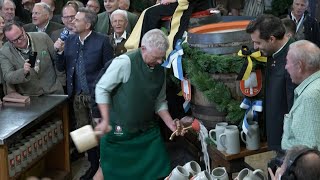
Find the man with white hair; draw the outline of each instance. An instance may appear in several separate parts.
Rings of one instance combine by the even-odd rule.
[[[110,16],[112,12],[118,9],[119,9],[119,0],[104,0],[104,6],[106,11],[99,14],[98,15],[98,21],[95,27],[95,30],[101,33],[109,35],[113,33],[113,29],[110,20]],[[128,24],[126,30],[128,33],[132,33],[131,32],[137,22],[138,18],[138,16],[130,12],[126,11],[127,13],[128,20]]]
[[[287,62],[285,67],[288,72],[289,73],[293,83],[299,84],[294,91],[294,103],[289,113],[284,116],[284,121],[283,134],[281,144],[282,149],[286,150],[296,145],[305,145],[311,148],[315,146],[320,147],[320,110],[319,112],[320,102],[319,98],[320,96],[320,49],[312,42],[305,40],[301,40],[290,44],[287,56]]]
[[[126,52],[127,52],[127,50],[124,46],[125,43],[130,34],[126,32],[126,28],[128,24],[128,20],[126,11],[119,9],[117,10],[115,10],[111,15],[111,23],[114,30],[114,32],[113,34],[109,36],[111,44],[112,46],[113,44],[113,53],[114,57],[116,57]]]
[[[131,179],[135,177],[139,179],[162,179],[168,175],[170,171],[170,162],[163,141],[161,137],[159,124],[155,118],[154,113],[158,114],[171,131],[178,130],[178,135],[184,135],[183,128],[179,121],[174,121],[168,111],[166,96],[165,73],[164,69],[161,65],[166,54],[169,44],[167,37],[160,29],[153,29],[146,33],[142,39],[141,48],[137,49],[115,58],[97,84],[95,90],[96,100],[103,120],[96,126],[95,130],[106,133],[100,140],[100,169],[96,175],[96,179],[102,179],[101,172],[106,179]],[[109,121],[112,128],[109,127]]]
[[[0,10],[1,15],[4,19],[5,23],[11,23],[15,21],[15,11],[16,7],[15,3],[11,0],[1,0],[0,2],[0,6],[1,12]]]
[[[31,23],[24,25],[24,28],[26,32],[44,32],[48,34],[50,37],[52,32],[61,28],[63,28],[63,25],[60,24],[55,22],[50,21],[51,15],[51,10],[48,4],[47,4],[43,2],[39,2],[41,3],[36,3],[33,9],[32,14],[32,23]]]
[[[312,17],[308,14],[307,10],[309,6],[309,0],[294,0],[292,6],[292,10],[289,15],[289,18],[293,20],[296,24],[296,32],[295,37],[298,41],[303,39],[308,40],[314,43],[319,46],[320,46],[320,33],[319,24],[316,19]]]

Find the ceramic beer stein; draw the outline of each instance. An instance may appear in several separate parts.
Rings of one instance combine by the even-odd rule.
[[[193,177],[194,176],[200,172],[201,172],[201,168],[199,164],[195,161],[191,161],[187,163],[182,167],[189,173],[189,177]]]
[[[235,179],[236,180],[267,180],[267,178],[265,174],[264,174],[262,170],[258,169],[257,169],[254,171],[251,170],[247,168],[245,168],[241,170],[238,175]]]
[[[216,144],[218,150],[221,151],[225,151],[225,149],[221,144],[219,140],[218,142],[218,137],[224,132],[225,128],[228,124],[227,122],[221,122],[216,124],[215,129],[210,130],[209,132],[209,136],[212,141]],[[215,135],[215,136],[213,135],[214,133]]]
[[[226,167],[218,167],[214,169],[213,169],[211,173],[212,179],[215,180],[229,180],[227,172],[225,168]]]
[[[253,124],[251,125],[247,135],[243,132],[245,131],[241,131],[241,139],[246,145],[246,149],[251,150],[255,150],[259,149],[260,145],[260,139],[259,126],[257,122],[253,122]]]
[[[176,167],[175,167],[167,178],[164,179],[166,180],[188,180],[189,178],[189,174],[182,166],[178,166]]]
[[[191,180],[212,180],[212,178],[210,174],[206,171],[202,171],[195,176],[190,179]]]
[[[219,136],[219,140],[222,146],[226,149],[226,153],[229,154],[236,154],[240,152],[240,144],[239,131],[237,126],[233,125],[228,125],[230,126],[226,126],[224,133]]]

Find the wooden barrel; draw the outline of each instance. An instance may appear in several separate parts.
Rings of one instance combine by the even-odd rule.
[[[200,48],[201,50],[210,54],[231,54],[236,52],[240,50],[242,45],[246,45],[252,48],[252,44],[250,39],[250,35],[245,32],[245,29],[249,22],[248,20],[243,20],[245,21],[224,22],[212,24],[205,25],[189,29],[187,43],[192,47]]]
[[[250,35],[245,32],[245,29],[249,22],[247,19],[246,21],[226,22],[206,25],[190,29],[188,33],[188,38],[187,43],[192,47],[196,47],[205,52],[211,54],[233,54],[239,51],[242,45],[246,45],[252,47]],[[211,129],[215,127],[216,123],[226,120],[226,112],[220,112],[216,109],[215,104],[211,103],[204,97],[203,93],[193,87],[192,105],[191,107],[193,116],[201,120],[208,129]],[[224,83],[229,89],[233,98],[239,100],[243,99],[243,96],[240,90],[238,80],[236,82],[237,74],[233,73],[228,74],[211,74],[211,78]]]

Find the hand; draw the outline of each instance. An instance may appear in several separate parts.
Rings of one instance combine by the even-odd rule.
[[[26,75],[30,72],[31,68],[31,64],[27,62],[30,60],[28,58],[26,61],[25,59],[24,68],[23,66],[24,71],[24,75]]]
[[[100,123],[99,122],[95,128],[95,131],[100,132],[101,132],[101,135],[105,134],[111,131],[112,129],[113,128],[109,125],[109,121],[105,119],[103,119]]]
[[[59,37],[56,42],[54,44],[54,48],[59,52],[65,51],[64,50],[64,43],[65,45],[64,41],[62,41]]]
[[[184,136],[184,135],[187,131],[188,130],[184,130],[184,126],[181,122],[181,121],[178,120],[180,119],[175,119],[174,122],[174,126],[176,127],[176,131],[175,135],[178,136]]]
[[[271,179],[272,180],[277,180],[281,179],[281,177],[283,173],[283,169],[280,167],[278,167],[274,175],[273,172],[271,168],[268,168],[268,171],[270,175]]]

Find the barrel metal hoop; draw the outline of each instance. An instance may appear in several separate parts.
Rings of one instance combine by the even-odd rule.
[[[239,46],[252,42],[249,40],[245,41],[237,42],[224,43],[220,43],[208,44],[190,44],[189,43],[190,47],[203,48],[208,48],[223,47],[230,47]]]

